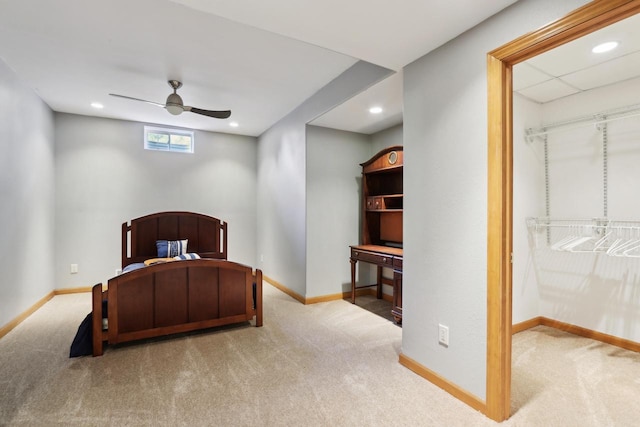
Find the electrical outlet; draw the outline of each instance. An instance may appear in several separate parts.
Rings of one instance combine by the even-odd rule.
[[[443,345],[448,347],[449,345],[449,329],[446,325],[439,324],[439,343]]]
[[[71,264],[70,267],[70,272],[71,274],[75,274],[78,273],[78,264]]]

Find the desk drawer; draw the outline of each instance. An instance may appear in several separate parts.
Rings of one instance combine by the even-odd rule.
[[[394,257],[393,260],[393,266],[395,270],[403,271],[402,270],[403,258],[399,257]]]
[[[351,257],[354,259],[375,264],[383,266],[393,267],[393,256],[389,255],[378,254],[376,253],[352,249],[351,252]]]

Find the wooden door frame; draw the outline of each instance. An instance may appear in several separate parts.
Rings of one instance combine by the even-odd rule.
[[[488,53],[487,60],[488,94],[488,229],[487,252],[487,354],[486,387],[486,415],[496,421],[506,420],[510,415],[511,381],[512,274],[511,256],[512,252],[513,166],[513,155],[512,67],[516,64],[640,12],[640,0],[595,0],[564,17]]]

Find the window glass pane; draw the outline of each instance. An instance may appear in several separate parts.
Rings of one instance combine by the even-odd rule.
[[[172,134],[171,137],[171,145],[177,145],[189,147],[191,144],[191,140],[190,136],[182,135],[178,135]]]
[[[194,132],[181,129],[159,128],[145,126],[145,138],[144,149],[179,152],[194,153]]]
[[[152,132],[148,132],[147,135],[147,140],[148,142],[169,144],[169,135],[167,134],[156,133]]]

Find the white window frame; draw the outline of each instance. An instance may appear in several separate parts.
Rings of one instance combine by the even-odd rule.
[[[192,130],[163,127],[151,126],[144,126],[144,149],[149,150],[182,153],[194,153],[195,149],[195,132]],[[189,136],[192,142],[186,150],[183,145],[171,144],[171,136]],[[148,141],[148,133],[152,133],[166,135],[169,137],[169,141],[164,146],[164,143],[155,143]]]

